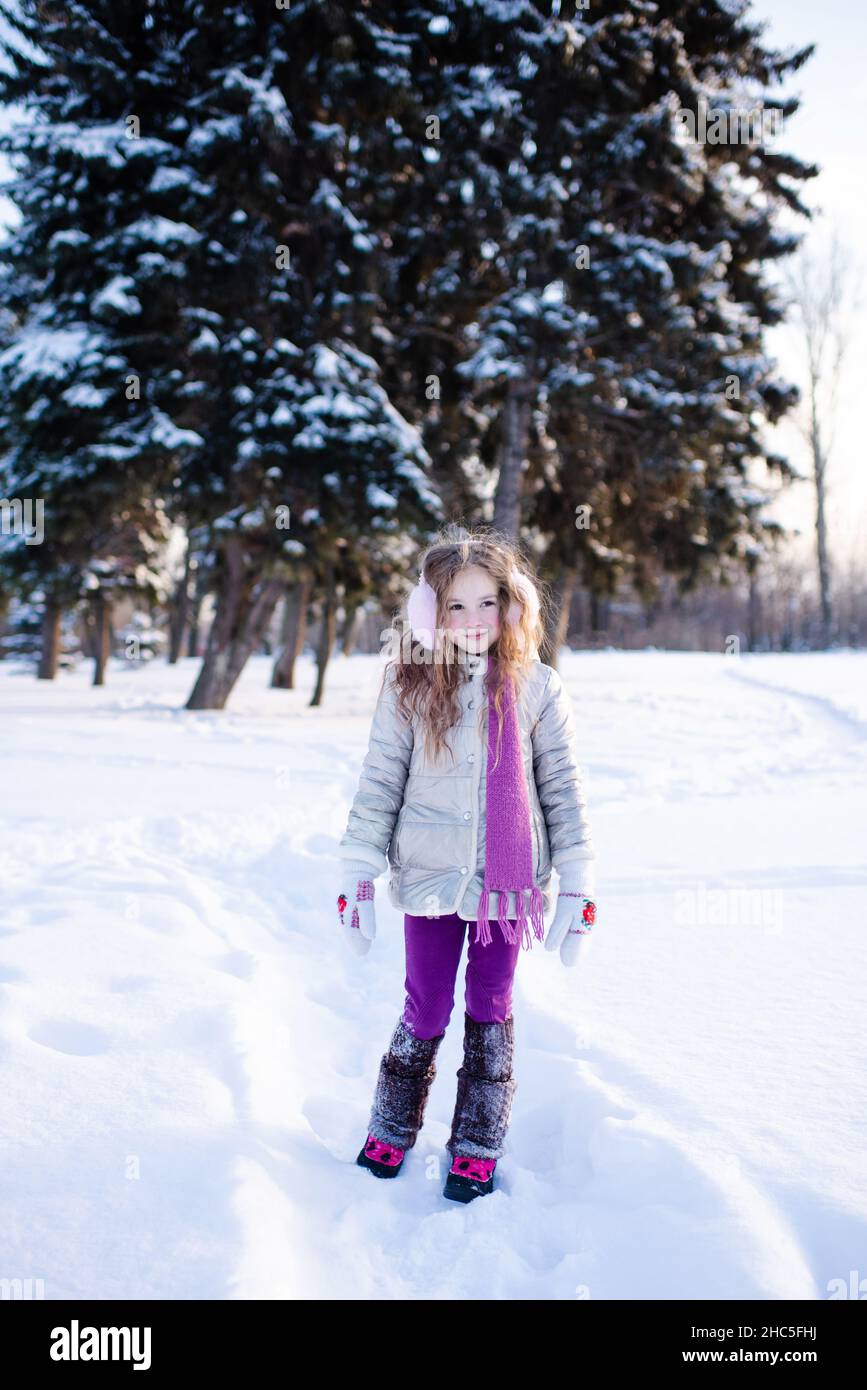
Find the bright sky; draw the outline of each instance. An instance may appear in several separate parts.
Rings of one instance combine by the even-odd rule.
[[[867,360],[867,251],[863,231],[867,209],[867,162],[862,151],[867,117],[867,75],[863,61],[867,52],[867,5],[851,0],[754,0],[753,15],[768,22],[765,40],[771,47],[797,47],[815,40],[818,50],[787,87],[802,97],[802,107],[774,142],[777,147],[821,166],[822,173],[809,186],[804,199],[823,215],[807,233],[819,239],[835,228],[856,263],[861,279],[861,295],[840,396],[834,448],[829,471],[829,514],[833,554],[866,553],[865,530],[867,523],[867,430],[860,419],[861,387],[858,368]],[[804,529],[803,548],[812,547],[813,495],[809,483],[797,484],[773,506],[773,513],[786,524]],[[769,345],[787,379],[804,384],[799,345],[791,329],[784,328],[769,335]],[[789,456],[802,473],[808,471],[809,463],[801,433],[792,422],[776,431],[772,446]],[[0,196],[0,226],[17,220],[7,199]],[[5,161],[0,161],[0,176],[6,176]]]
[[[820,242],[835,228],[856,264],[856,277],[860,275],[860,303],[853,313],[851,344],[840,393],[834,448],[829,469],[829,515],[832,555],[867,554],[864,531],[867,524],[867,432],[859,415],[863,396],[859,370],[867,359],[867,251],[863,232],[867,203],[864,126],[867,121],[867,78],[864,61],[867,50],[867,8],[853,0],[753,0],[753,15],[769,22],[764,37],[770,47],[789,48],[815,42],[818,48],[784,90],[801,96],[801,110],[789,119],[775,146],[821,167],[820,175],[809,184],[803,200],[822,214],[807,231]],[[774,513],[787,524],[807,527],[804,543],[813,546],[813,494],[808,483],[796,484],[784,502],[775,505]],[[769,336],[769,345],[787,377],[803,386],[803,365],[792,329],[779,329]],[[775,448],[789,455],[802,473],[809,467],[802,436],[792,424],[776,431]]]

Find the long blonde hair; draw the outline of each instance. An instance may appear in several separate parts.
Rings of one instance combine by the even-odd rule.
[[[502,737],[504,689],[507,677],[512,676],[517,699],[530,671],[534,655],[543,643],[545,614],[548,600],[540,581],[532,575],[518,542],[489,526],[468,529],[454,523],[443,529],[428,547],[422,561],[422,574],[436,594],[436,630],[437,646],[431,659],[412,660],[412,648],[419,655],[417,643],[401,642],[400,655],[387,664],[384,681],[390,668],[394,670],[398,709],[409,722],[415,715],[423,726],[426,751],[437,758],[447,748],[454,762],[454,752],[445,735],[460,719],[461,664],[455,657],[451,642],[439,640],[446,625],[446,607],[455,578],[463,569],[476,564],[488,573],[498,592],[499,636],[490,648],[500,678],[494,691],[490,665],[487,677],[498,717],[497,760]],[[506,619],[511,603],[518,603],[521,616],[513,626]],[[529,605],[523,590],[528,583],[535,589],[539,605]]]

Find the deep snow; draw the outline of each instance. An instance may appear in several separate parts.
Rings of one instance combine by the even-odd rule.
[[[591,954],[570,972],[538,945],[519,959],[514,998],[517,1094],[497,1191],[464,1208],[441,1197],[459,1051],[464,965],[423,1131],[398,1180],[383,1184],[357,1166],[377,1067],[403,1002],[402,920],[377,880],[378,941],[364,959],[346,953],[336,927],[334,853],[357,782],[379,678],[378,657],[334,658],[323,710],[308,708],[314,671],[305,658],[294,693],[268,689],[269,660],[251,661],[225,713],[184,712],[198,663],[111,666],[106,687],[92,689],[88,667],[44,684],[18,664],[0,663],[0,712],[5,736],[0,947],[0,1061],[4,1116],[0,1221],[3,1278],[40,1281],[44,1298],[828,1298],[836,1280],[867,1279],[866,1118],[867,654],[748,656],[564,651],[560,669],[573,695],[598,860],[598,918]]]

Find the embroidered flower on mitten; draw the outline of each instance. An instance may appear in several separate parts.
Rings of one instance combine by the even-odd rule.
[[[340,927],[344,933],[344,939],[359,953],[366,953],[375,936],[374,885],[369,869],[364,863],[343,862],[340,873],[355,887],[348,892],[342,891],[336,896]],[[348,907],[352,907],[350,917],[347,922],[346,913]]]
[[[581,900],[583,904],[581,911],[580,921],[569,927],[569,932],[583,935],[589,933],[596,920],[596,903],[582,894],[561,891],[560,898],[576,898]]]

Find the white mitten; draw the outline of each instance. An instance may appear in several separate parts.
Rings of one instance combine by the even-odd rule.
[[[373,879],[376,872],[369,863],[340,859],[340,866],[342,887],[337,899],[340,930],[346,945],[358,954],[363,955],[369,951],[376,934]]]
[[[571,967],[590,950],[592,942],[591,930],[595,922],[596,913],[595,894],[595,866],[593,860],[569,860],[559,872],[559,893],[555,914],[545,940],[545,949],[550,950],[560,949],[560,957],[564,966]]]

